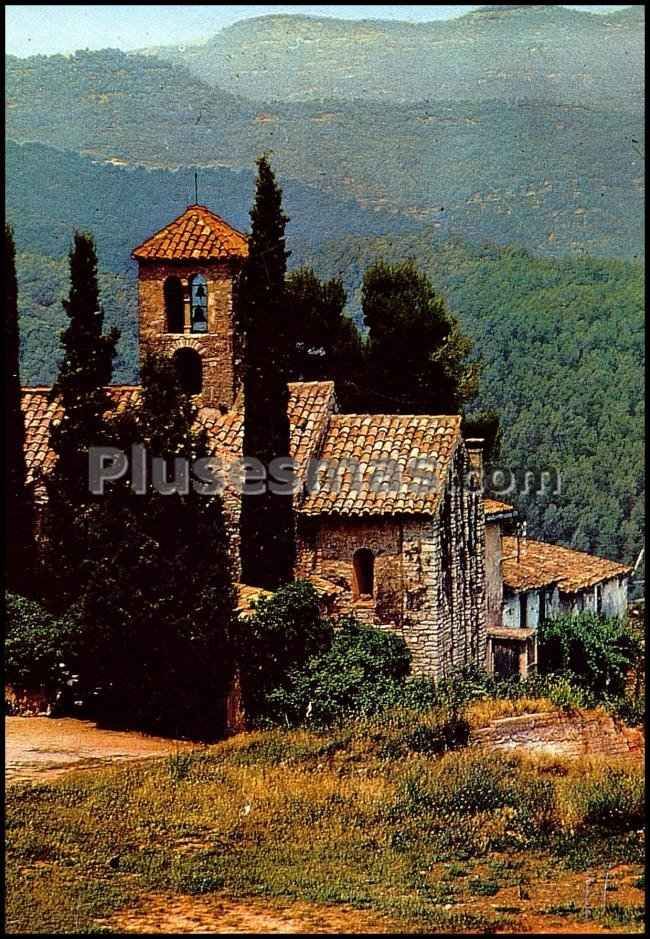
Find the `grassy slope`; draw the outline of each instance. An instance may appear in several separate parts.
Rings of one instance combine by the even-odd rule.
[[[327,733],[269,731],[242,735],[220,745],[150,763],[147,767],[120,767],[74,775],[49,785],[13,788],[8,794],[7,925],[9,932],[84,932],[119,908],[129,908],[153,891],[173,895],[220,895],[299,899],[350,906],[389,918],[398,930],[419,932],[513,928],[534,918],[537,925],[547,922],[544,911],[553,904],[568,926],[579,932],[585,870],[602,878],[606,865],[631,864],[613,877],[612,911],[595,910],[596,923],[616,929],[639,930],[641,890],[633,887],[641,871],[642,844],[637,833],[643,807],[642,766],[618,767],[595,762],[569,764],[459,751],[435,759],[425,753],[435,717],[404,714]]]

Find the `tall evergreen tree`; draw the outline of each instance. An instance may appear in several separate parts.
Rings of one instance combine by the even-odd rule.
[[[221,496],[197,491],[190,472],[185,486],[177,460],[191,468],[195,460],[210,456],[205,432],[195,429],[196,408],[182,391],[171,359],[151,356],[142,367],[142,404],[114,419],[116,444],[131,457],[131,473],[107,485],[96,518],[92,571],[79,599],[78,614],[86,633],[85,678],[102,689],[99,716],[121,724],[176,735],[207,739],[219,736],[224,730],[225,702],[232,675],[231,630],[235,598]],[[156,486],[163,470],[154,468],[154,458],[163,460],[165,480],[180,491],[160,492]],[[141,478],[132,445],[140,445],[146,476]],[[133,481],[143,479],[142,492],[134,492]]]
[[[244,456],[259,460],[269,470],[272,460],[290,456],[290,431],[288,413],[288,388],[295,337],[285,286],[286,265],[289,254],[285,245],[285,229],[288,219],[282,209],[282,194],[266,157],[257,160],[258,170],[255,201],[250,214],[252,226],[248,257],[242,272],[239,295],[241,322],[244,335]],[[242,574],[244,582],[270,588],[276,587],[291,578],[295,559],[295,543],[292,493],[271,492],[267,485],[262,493],[243,493],[240,518]],[[290,479],[285,489],[292,489]]]
[[[7,561],[6,578],[9,589],[22,593],[29,590],[33,560],[34,510],[31,494],[26,481],[26,467],[24,450],[25,430],[24,417],[21,406],[19,351],[18,294],[15,260],[15,247],[12,229],[5,225],[6,302],[4,328],[4,355],[5,439],[5,543],[7,547]]]
[[[56,457],[55,464],[47,479],[48,508],[46,530],[47,550],[52,553],[53,563],[47,566],[52,579],[48,587],[49,599],[56,605],[64,605],[74,595],[87,556],[88,539],[93,527],[93,514],[97,499],[89,492],[88,475],[89,449],[110,442],[110,430],[105,416],[112,404],[106,385],[110,382],[115,348],[119,334],[116,329],[104,334],[97,280],[97,263],[94,243],[91,235],[76,232],[70,255],[70,295],[63,303],[70,323],[62,335],[63,355],[57,380],[49,396],[62,406],[62,418],[51,423],[50,446]]]
[[[464,405],[475,396],[478,388],[478,365],[469,361],[472,341],[462,334],[456,320],[447,309],[443,298],[436,294],[428,278],[418,270],[413,262],[409,261],[392,266],[381,261],[368,269],[364,277],[362,292],[362,305],[365,323],[368,329],[367,362],[369,388],[367,406],[371,412],[449,414],[459,413]]]

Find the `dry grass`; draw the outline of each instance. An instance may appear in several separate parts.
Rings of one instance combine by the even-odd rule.
[[[216,746],[178,753],[145,766],[116,766],[35,787],[17,786],[7,796],[7,926],[9,932],[84,932],[149,896],[258,897],[357,909],[390,921],[399,932],[482,931],[516,927],[520,913],[499,912],[476,884],[481,880],[496,882],[498,894],[513,882],[513,871],[534,883],[570,876],[565,872],[627,862],[638,879],[642,859],[638,820],[642,782],[642,767],[540,760],[463,750],[432,757],[425,748],[437,740],[435,717],[396,712],[382,720],[362,722],[332,733],[270,731],[242,735]],[[500,858],[500,870],[485,868]],[[454,875],[460,864],[465,875]]]

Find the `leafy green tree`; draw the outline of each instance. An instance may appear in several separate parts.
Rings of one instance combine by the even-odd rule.
[[[105,418],[113,403],[106,387],[110,381],[116,343],[119,337],[117,329],[103,334],[103,317],[97,285],[97,260],[92,236],[77,232],[70,253],[70,296],[63,303],[70,322],[62,335],[63,355],[57,380],[51,389],[50,398],[62,406],[63,416],[50,424],[50,446],[56,457],[55,465],[47,478],[48,507],[46,529],[46,551],[50,557],[46,565],[51,577],[47,590],[51,602],[58,606],[69,602],[78,589],[88,555],[97,499],[89,492],[89,449],[107,444],[111,438],[110,426]]]
[[[627,673],[641,654],[637,638],[633,635],[624,619],[608,618],[591,611],[581,613],[561,616],[542,623],[538,631],[540,671],[544,674],[556,672],[567,672],[575,684],[588,690],[598,700],[624,696]]]
[[[461,333],[458,323],[448,311],[443,298],[436,294],[427,276],[419,271],[412,261],[390,265],[380,261],[366,270],[362,290],[362,304],[364,321],[368,329],[368,407],[372,412],[405,413],[456,414],[476,395],[478,388],[478,365],[469,361],[472,342]]]
[[[308,581],[296,581],[280,588],[270,595],[255,601],[252,613],[242,618],[237,631],[236,648],[244,706],[248,717],[254,722],[268,716],[268,697],[273,690],[286,685],[289,670],[304,664],[309,657],[329,647],[333,634],[332,624],[321,616],[316,589]]]
[[[96,517],[92,572],[78,602],[78,615],[85,628],[85,677],[100,688],[99,716],[115,722],[164,733],[206,739],[218,737],[224,730],[225,702],[232,676],[231,633],[235,596],[221,496],[218,491],[200,491],[182,465],[191,467],[195,460],[210,458],[206,433],[195,428],[196,408],[182,391],[172,360],[151,356],[142,367],[142,403],[115,419],[115,439],[123,451],[131,454],[131,473],[107,486]],[[137,466],[139,458],[147,473],[138,493],[133,482],[141,478]],[[161,481],[172,491],[159,491]],[[132,448],[141,445],[140,458]]]
[[[354,408],[360,389],[366,384],[363,377],[365,364],[362,341],[354,322],[345,315],[346,294],[340,277],[321,282],[310,267],[302,267],[289,274],[286,280],[287,302],[293,317],[296,338],[291,378],[296,381],[332,380],[335,384],[339,404],[344,411]]]
[[[249,244],[249,254],[242,272],[239,295],[241,324],[244,335],[244,456],[260,461],[269,473],[272,460],[290,457],[290,430],[288,412],[288,383],[295,344],[295,333],[285,287],[286,264],[288,255],[285,244],[285,227],[288,220],[282,209],[282,194],[266,157],[257,160],[258,171],[255,201],[251,211],[252,231]],[[264,484],[262,492],[245,492],[242,497],[240,522],[242,577],[246,583],[273,588],[291,579],[295,557],[292,480],[289,472],[284,492],[273,492]]]
[[[18,294],[15,261],[15,248],[12,229],[5,225],[6,302],[4,328],[5,471],[5,543],[7,547],[7,560],[6,579],[10,588],[22,592],[29,591],[34,558],[34,508],[31,492],[28,486],[24,448],[25,440],[25,427],[21,401],[19,354]]]
[[[53,699],[57,692],[63,693],[67,677],[78,668],[81,645],[80,626],[73,616],[55,617],[35,600],[10,593],[6,596],[5,681],[16,689],[49,692]]]

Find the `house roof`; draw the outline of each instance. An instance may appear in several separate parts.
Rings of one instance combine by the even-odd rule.
[[[289,383],[290,451],[296,462],[299,476],[305,472],[309,459],[316,454],[327,425],[329,415],[335,406],[334,382]],[[53,464],[55,457],[49,446],[49,431],[51,420],[62,418],[63,410],[59,402],[49,402],[49,387],[23,388],[22,401],[26,430],[25,449],[28,481],[37,483]],[[213,408],[199,408],[198,422],[206,428],[211,444],[216,452],[233,455],[233,459],[240,456],[243,440],[243,411],[240,403],[225,415]],[[141,391],[139,386],[116,386],[106,388],[115,402],[115,410],[119,413],[139,402]]]
[[[488,520],[501,516],[510,516],[516,514],[516,509],[511,505],[492,499],[487,498],[483,500],[485,514]]]
[[[505,586],[516,591],[524,591],[557,584],[559,590],[565,593],[576,593],[614,577],[629,575],[631,568],[615,562],[575,550],[526,538],[507,537],[502,539],[502,573]],[[516,546],[519,539],[519,554]]]
[[[204,206],[196,204],[190,206],[177,218],[136,247],[132,253],[132,257],[138,260],[170,260],[174,261],[215,260],[236,257],[244,258],[248,255],[248,238]]]
[[[332,514],[350,516],[362,516],[382,514],[433,514],[436,510],[452,456],[460,439],[460,416],[390,415],[335,415],[331,417],[319,455],[320,460],[332,461],[310,480],[307,493],[299,511],[307,515]]]

